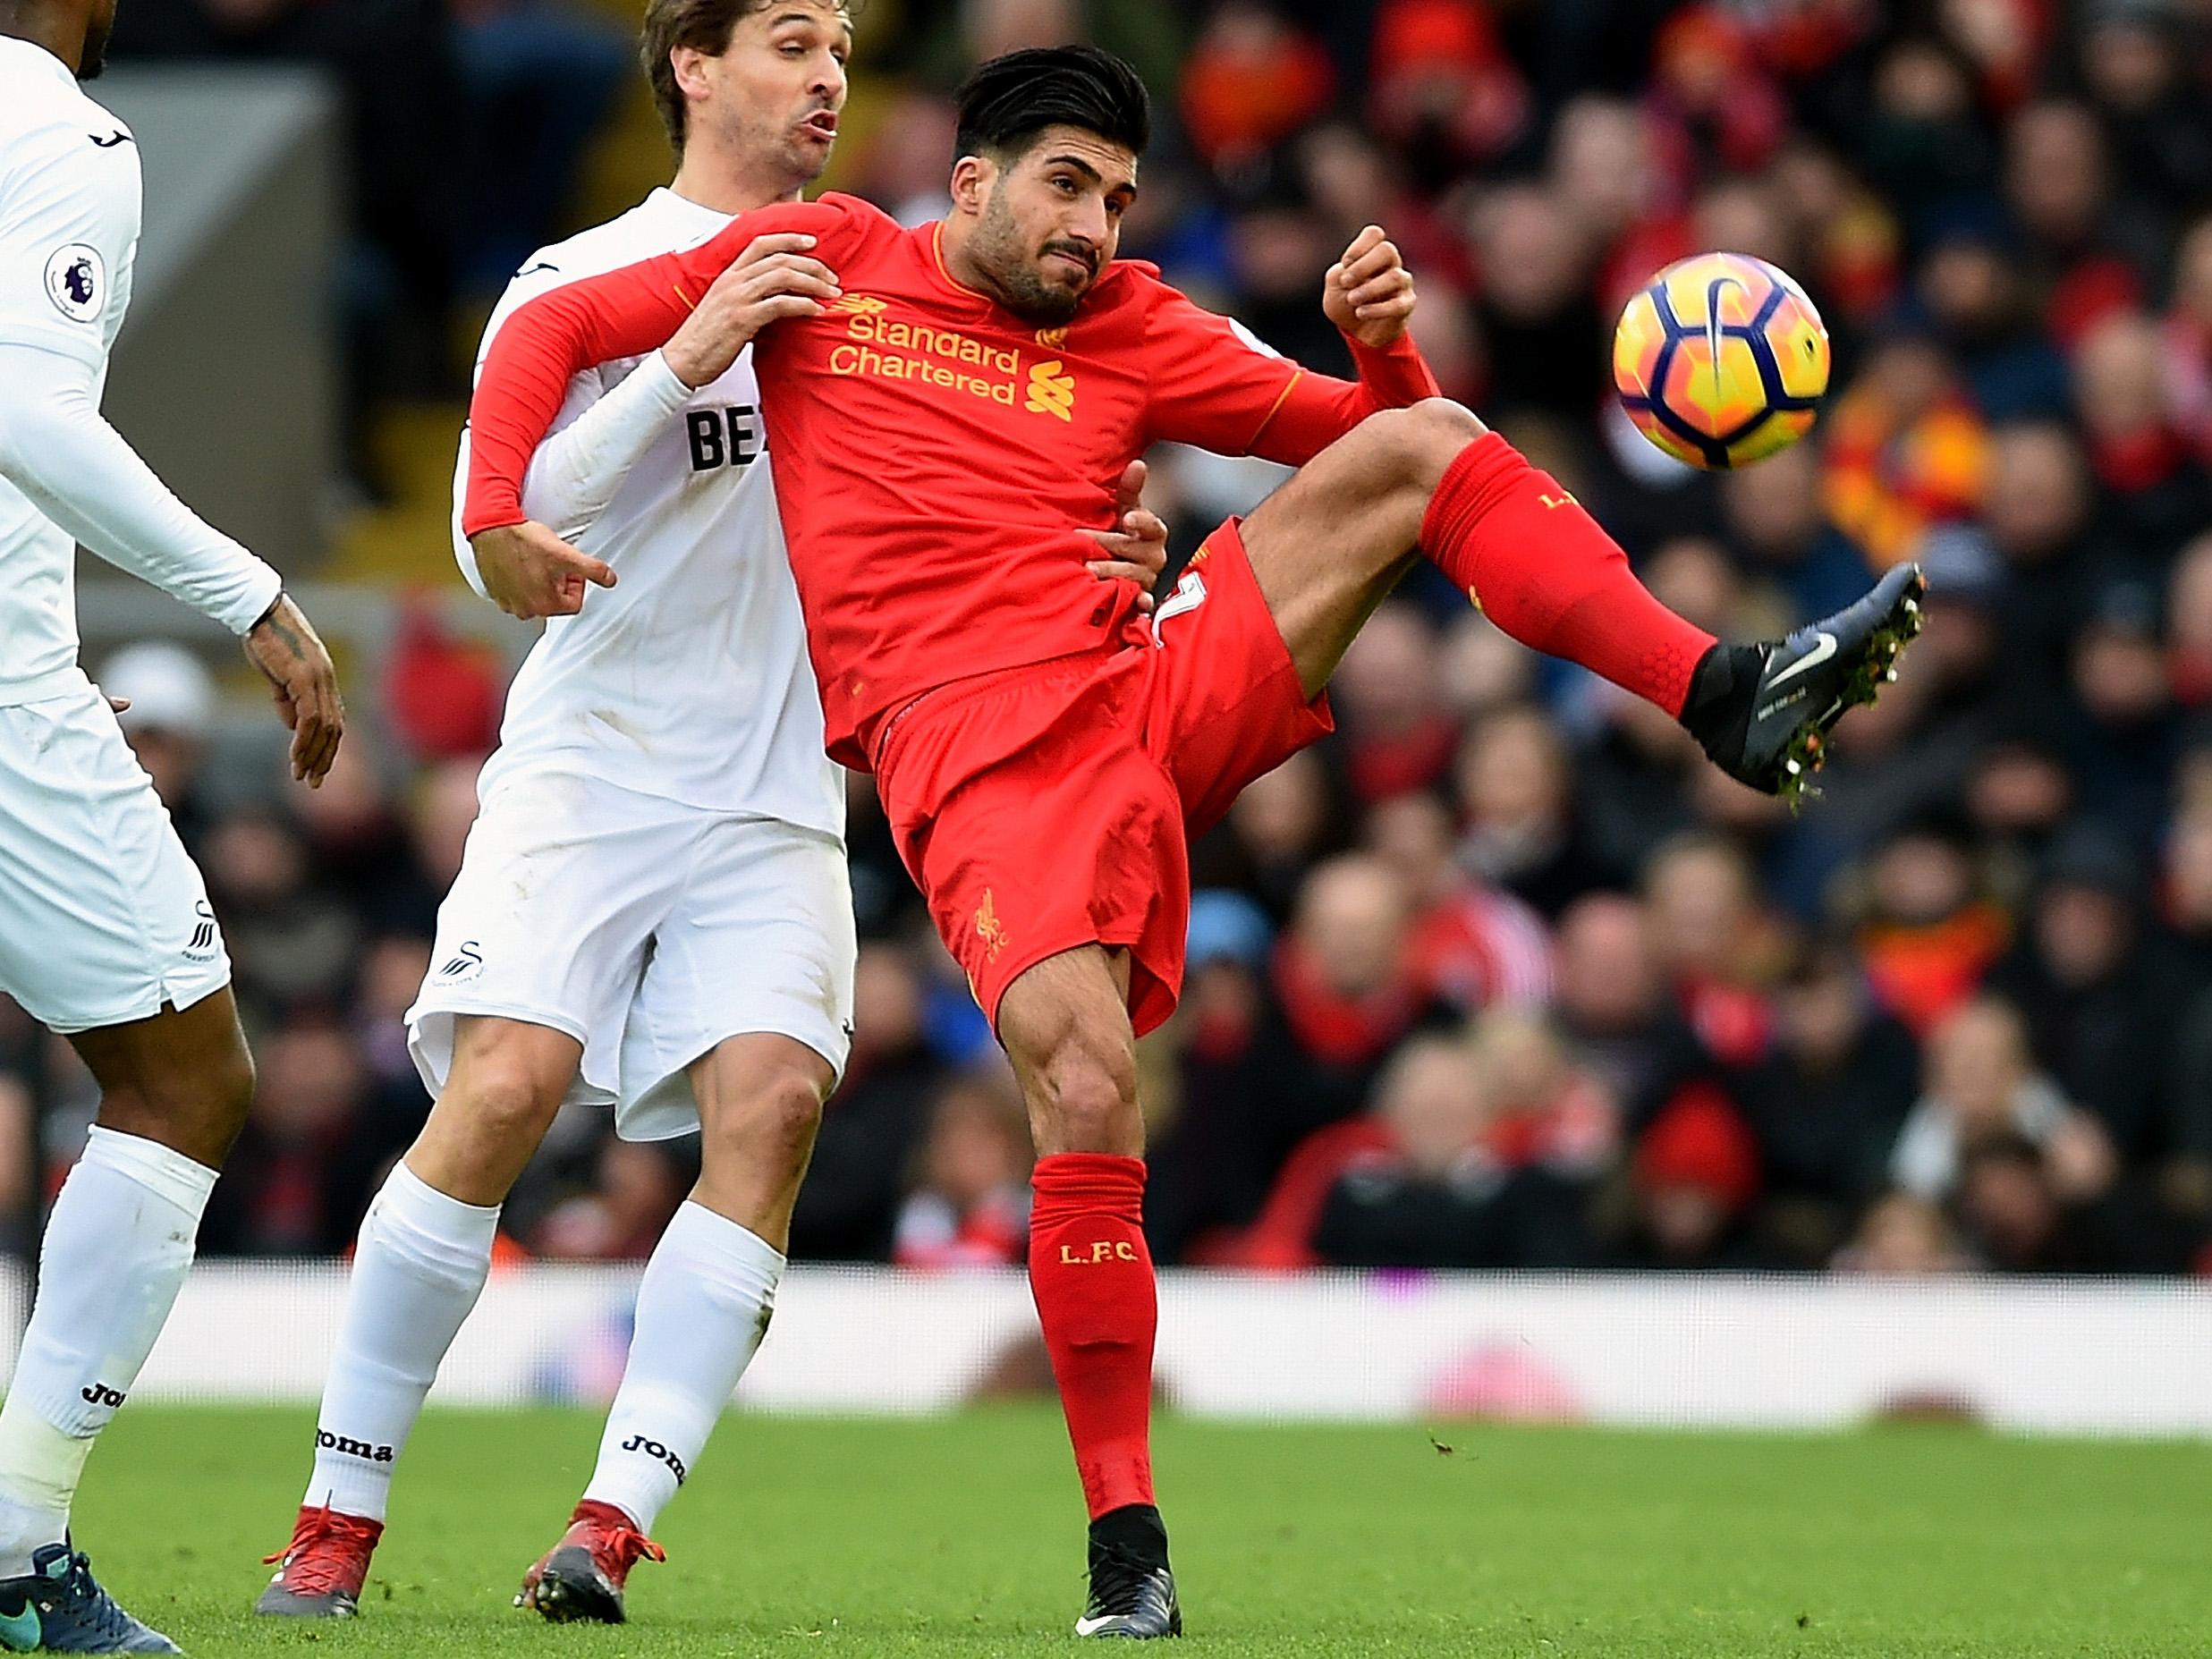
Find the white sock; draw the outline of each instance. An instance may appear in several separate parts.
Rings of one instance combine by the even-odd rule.
[[[362,1222],[338,1343],[318,1415],[316,1462],[302,1503],[377,1520],[384,1519],[393,1473],[444,1357],[484,1287],[488,1273],[500,1208],[465,1204],[436,1190],[402,1164],[396,1165]]]
[[[753,1232],[692,1200],[680,1206],[648,1261],[640,1287],[630,1353],[585,1499],[616,1505],[648,1532],[691,1469],[766,1332],[785,1257]]]
[[[0,1419],[0,1578],[28,1574],[36,1548],[64,1538],[77,1484],[93,1442],[131,1391],[171,1310],[194,1256],[195,1236],[217,1172],[152,1140],[96,1126],[55,1204],[43,1240],[37,1299]]]

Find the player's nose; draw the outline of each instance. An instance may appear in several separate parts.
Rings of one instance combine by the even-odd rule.
[[[810,95],[826,100],[833,109],[841,106],[846,95],[848,82],[843,65],[829,52],[818,54],[815,73],[808,89]]]

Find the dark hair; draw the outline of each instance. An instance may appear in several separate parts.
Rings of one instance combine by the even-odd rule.
[[[688,114],[687,100],[676,81],[670,54],[682,47],[716,55],[727,49],[737,24],[756,13],[767,9],[775,0],[647,0],[640,33],[640,58],[657,109],[674,150],[680,157],[684,148]],[[853,9],[849,0],[837,0],[836,10],[849,18]]]
[[[1080,46],[1017,50],[989,60],[974,70],[956,91],[957,123],[955,157],[984,154],[1002,162],[1024,155],[1044,129],[1059,124],[1081,129],[1140,155],[1150,137],[1150,99],[1142,80],[1127,61],[1096,47]]]

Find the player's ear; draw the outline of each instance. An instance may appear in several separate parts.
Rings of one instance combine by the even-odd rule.
[[[670,62],[675,83],[687,99],[697,101],[705,99],[712,91],[706,78],[705,66],[709,55],[698,48],[686,46],[676,46],[670,50]]]
[[[950,194],[956,211],[969,215],[979,215],[999,172],[996,163],[984,156],[970,154],[960,157],[954,164],[950,182]]]

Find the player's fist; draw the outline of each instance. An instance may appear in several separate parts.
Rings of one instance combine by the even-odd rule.
[[[1099,580],[1129,580],[1140,586],[1139,609],[1148,612],[1154,607],[1151,588],[1166,565],[1168,530],[1164,520],[1142,506],[1142,494],[1148,476],[1147,463],[1140,460],[1129,463],[1117,485],[1115,529],[1085,531],[1098,546],[1100,557],[1089,562],[1088,567]]]
[[[288,597],[281,593],[270,610],[250,630],[243,642],[246,656],[271,683],[280,715],[292,733],[291,761],[294,778],[318,788],[335,757],[343,729],[344,711],[334,665],[316,631]]]
[[[763,328],[782,318],[818,315],[842,293],[834,271],[807,252],[816,244],[813,235],[781,232],[755,238],[717,277],[698,306],[663,348],[664,358],[679,378],[694,389],[707,385],[728,370],[740,352]]]
[[[576,614],[581,607],[588,585],[613,588],[616,579],[611,565],[569,545],[539,522],[529,521],[480,531],[470,540],[486,594],[505,613],[524,620]]]
[[[1323,308],[1326,315],[1344,334],[1372,349],[1385,349],[1403,336],[1415,308],[1414,283],[1399,250],[1378,226],[1369,225],[1360,232],[1325,276]]]

